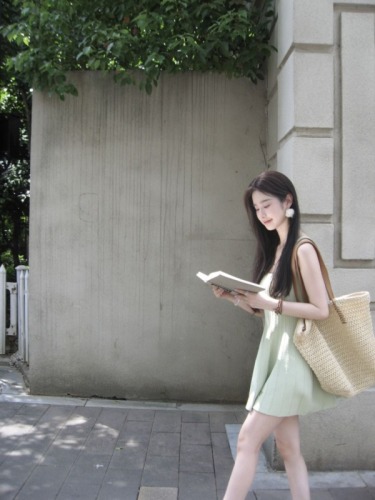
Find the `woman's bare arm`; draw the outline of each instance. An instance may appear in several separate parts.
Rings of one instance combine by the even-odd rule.
[[[301,274],[306,291],[308,296],[309,302],[305,303],[299,302],[283,301],[282,313],[293,317],[317,320],[328,318],[328,298],[317,254],[314,248],[310,243],[306,242],[298,248],[297,255]],[[246,302],[251,308],[256,309],[275,310],[278,305],[279,300],[262,293],[245,293]]]

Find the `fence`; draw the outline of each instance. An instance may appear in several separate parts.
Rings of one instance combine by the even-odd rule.
[[[27,266],[19,266],[16,268],[17,274],[17,283],[11,283],[6,281],[6,270],[3,264],[0,268],[0,354],[6,354],[6,336],[18,336],[18,353],[21,359],[28,363],[29,359],[28,313],[28,283],[29,271]],[[9,326],[7,326],[7,304],[9,307]],[[7,300],[7,293],[9,290],[9,303]]]

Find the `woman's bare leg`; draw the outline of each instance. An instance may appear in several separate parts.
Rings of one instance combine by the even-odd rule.
[[[247,417],[241,428],[238,439],[237,452],[236,459],[224,498],[224,500],[241,500],[245,499],[249,491],[254,478],[255,473],[258,460],[259,451],[263,443],[266,439],[282,421],[284,418],[271,416],[252,411]]]
[[[300,449],[300,439],[299,420],[297,416],[285,417],[274,432],[277,447],[284,461],[285,467],[287,474],[293,500],[310,500],[310,494],[308,478],[308,474],[305,462]]]

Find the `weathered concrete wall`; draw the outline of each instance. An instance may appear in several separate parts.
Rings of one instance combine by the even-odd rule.
[[[195,276],[197,270],[208,272],[221,269],[248,277],[251,264],[252,244],[241,197],[251,178],[265,167],[262,145],[265,141],[265,86],[255,86],[246,80],[229,80],[220,76],[194,74],[164,78],[150,97],[133,87],[120,87],[98,73],[80,73],[73,76],[79,91],[79,98],[68,97],[65,102],[35,92],[33,110],[30,264],[31,268],[30,313],[30,380],[32,393],[90,395],[122,398],[221,401],[243,401],[246,396],[259,338],[259,323],[227,303],[220,303]]]
[[[334,290],[337,295],[368,289],[374,302],[375,294],[375,172],[374,168],[375,148],[375,36],[375,1],[334,0],[278,0],[279,17],[273,39],[279,51],[269,60],[268,101],[268,160],[272,167],[283,171],[293,179],[299,195],[305,231],[318,242],[330,270]],[[375,390],[369,390],[365,394],[344,403],[333,411],[314,414],[301,419],[303,448],[309,467],[318,470],[333,469],[374,468],[374,448]],[[271,438],[266,447],[269,458],[275,467],[282,465]]]

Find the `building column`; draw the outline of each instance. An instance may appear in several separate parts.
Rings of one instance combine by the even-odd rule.
[[[270,57],[268,65],[268,141],[267,146],[268,166],[287,174],[295,185],[299,197],[303,230],[318,243],[329,269],[334,291],[337,296],[360,290],[369,290],[373,302],[375,297],[375,113],[375,0],[276,0],[278,18],[272,41],[278,50]],[[302,440],[309,467],[319,469],[371,468],[374,464],[367,438],[375,430],[374,425],[364,412],[357,410],[375,402],[375,390],[370,390],[357,397],[347,401],[334,410],[310,415],[302,419]],[[280,460],[274,452],[274,443],[271,439],[266,446],[276,468]],[[347,428],[355,422],[357,431],[353,436],[347,437]],[[343,435],[346,444],[338,451]],[[337,449],[333,457],[331,449]]]

